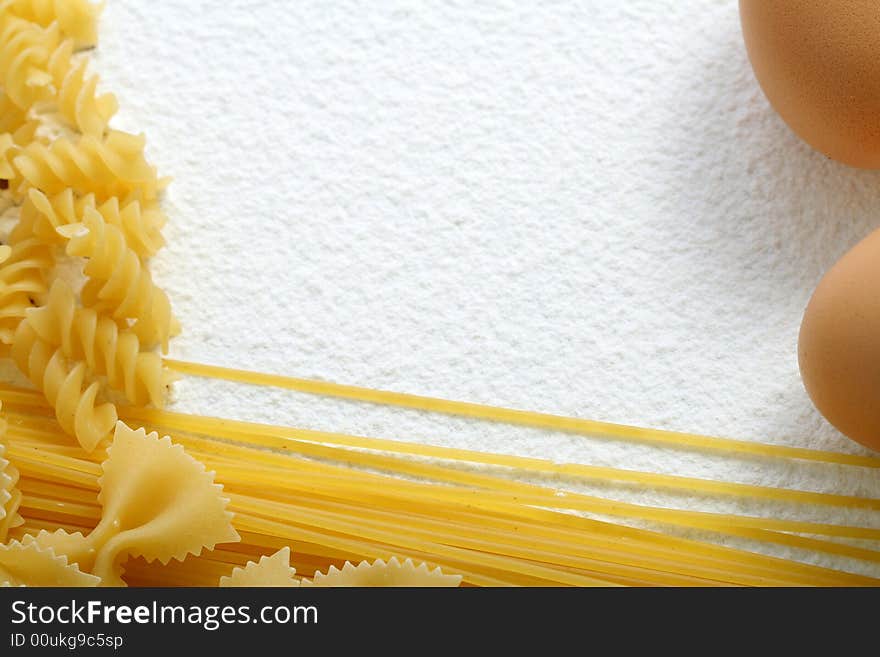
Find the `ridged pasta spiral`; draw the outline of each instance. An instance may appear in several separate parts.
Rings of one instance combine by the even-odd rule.
[[[149,165],[144,157],[145,137],[112,130],[103,140],[86,135],[75,141],[59,138],[48,146],[41,143],[28,144],[12,161],[28,188],[36,188],[50,195],[58,194],[68,188],[81,195],[92,193],[102,202],[114,196],[138,198],[143,201],[153,201],[166,184],[166,180],[158,180],[155,168]]]
[[[73,361],[84,361],[93,374],[106,377],[108,386],[124,393],[129,402],[139,405],[153,404],[157,408],[163,408],[166,387],[172,380],[170,373],[164,368],[161,357],[156,353],[142,351],[139,340],[133,332],[121,329],[111,318],[100,315],[90,308],[77,307],[76,295],[70,285],[60,279],[53,283],[46,306],[28,311],[28,321],[41,339],[56,347],[60,347],[64,356]]]
[[[52,54],[61,43],[59,30],[56,23],[45,29],[31,22],[15,17],[4,16],[0,36],[0,78],[5,91],[13,103],[21,109],[26,111],[36,102],[49,98],[54,94],[53,78],[48,69],[48,63]]]
[[[95,308],[99,312],[110,312],[117,320],[134,319],[131,329],[138,337],[146,349],[161,343],[163,352],[167,352],[169,338],[180,330],[172,313],[169,298],[153,281],[149,271],[135,251],[128,247],[123,231],[118,227],[107,223],[96,210],[85,208],[83,223],[58,228],[58,232],[69,239],[66,250],[69,256],[88,258],[83,270],[88,279],[81,293],[83,305]]]
[[[82,60],[78,63],[69,67],[58,85],[57,103],[61,114],[71,125],[76,127],[82,134],[100,138],[107,130],[109,122],[118,110],[118,102],[112,92],[98,95],[97,90],[99,79],[97,75],[88,75],[87,70],[87,62]]]
[[[110,120],[118,109],[118,103],[113,93],[97,94],[99,76],[89,73],[88,61],[82,58],[75,62],[71,60],[74,53],[74,42],[68,39],[62,42],[51,54],[46,67],[53,80],[53,88],[56,94],[55,99],[60,115],[70,125],[84,134],[100,138],[106,132]]]
[[[3,188],[10,189],[13,196],[18,201],[20,196],[17,192],[20,186],[21,179],[13,161],[20,152],[22,146],[33,142],[36,138],[36,130],[39,125],[37,121],[26,121],[13,132],[0,134],[0,180],[4,181]]]
[[[16,105],[15,105],[4,91],[0,90],[0,133],[13,133],[26,123],[27,119],[27,113]]]
[[[120,200],[114,196],[99,206],[93,194],[78,198],[70,188],[50,198],[37,189],[31,189],[22,207],[19,221],[12,232],[12,239],[34,236],[48,243],[63,243],[64,239],[55,230],[60,227],[83,222],[86,208],[97,211],[106,223],[119,227],[123,232],[130,248],[143,258],[152,257],[165,244],[160,231],[165,222],[165,216],[157,206],[151,205],[144,208],[138,200]]]
[[[0,134],[0,180],[5,180],[8,188],[15,179],[17,174],[12,162],[12,159],[17,152],[16,144],[12,135],[8,133]]]
[[[87,368],[85,363],[68,361],[60,349],[41,339],[29,322],[25,320],[20,323],[15,333],[11,350],[11,356],[22,372],[42,391],[54,409],[58,422],[67,433],[76,437],[82,447],[90,453],[113,429],[117,419],[116,407],[111,403],[99,403],[97,398],[101,385],[96,381],[87,382]]]
[[[103,3],[97,4],[84,0],[11,0],[7,5],[10,12],[24,19],[45,26],[57,22],[64,34],[74,39],[78,47],[90,47],[95,45],[97,41],[97,21],[103,7]]]
[[[47,292],[46,272],[54,266],[55,259],[49,246],[34,238],[11,244],[11,254],[0,266],[0,342],[11,345],[15,331],[25,316],[27,310],[41,304]]]

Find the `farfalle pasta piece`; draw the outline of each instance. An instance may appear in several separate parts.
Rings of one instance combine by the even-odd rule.
[[[96,375],[105,376],[110,387],[124,393],[129,402],[139,405],[152,404],[161,409],[164,405],[165,391],[175,377],[164,367],[161,357],[154,352],[142,351],[138,337],[131,331],[121,329],[116,322],[90,308],[78,307],[73,289],[64,281],[59,279],[53,283],[46,305],[28,312],[28,322],[43,341],[60,348],[63,354],[72,361],[84,361],[91,372]]]
[[[45,28],[34,23],[15,17],[5,16],[0,30],[0,80],[7,95],[16,106],[26,111],[37,102],[51,98],[55,92],[52,76],[48,70],[48,63],[53,53],[61,43],[60,31],[55,23]]]
[[[347,561],[341,570],[332,565],[326,574],[317,572],[312,580],[302,580],[302,586],[325,587],[459,587],[462,576],[444,574],[439,567],[431,569],[424,562],[416,566],[410,558],[402,562],[393,556],[387,563],[380,559],[371,563],[364,561],[356,566]]]
[[[13,541],[5,545],[0,545],[0,587],[97,587],[100,583],[100,577],[82,572],[76,564],[69,564],[66,556],[56,554],[51,547],[42,546],[28,536],[24,541]]]
[[[83,222],[86,208],[96,211],[106,223],[121,229],[130,248],[143,258],[151,257],[165,244],[160,231],[166,220],[164,213],[155,205],[144,206],[139,200],[111,198],[98,206],[94,195],[78,196],[69,188],[50,198],[37,189],[31,189],[22,206],[20,218],[11,235],[12,240],[35,236],[45,242],[63,244],[67,240],[55,232],[57,228]]]
[[[124,586],[121,576],[124,561],[129,555],[167,564],[171,559],[182,561],[189,555],[198,555],[205,549],[212,550],[217,543],[236,542],[241,540],[231,523],[232,515],[227,509],[228,500],[222,496],[222,486],[215,484],[213,474],[167,437],[160,439],[156,433],[147,434],[143,428],[136,431],[119,422],[103,468],[99,500],[103,508],[101,522],[86,536],[58,531],[54,533],[41,532],[36,539],[39,543],[67,556],[71,562],[101,578],[104,586]]]
[[[99,403],[98,398],[101,387],[98,381],[88,381],[86,363],[71,361],[66,358],[61,350],[41,339],[29,322],[25,320],[21,322],[15,333],[11,349],[12,358],[22,372],[42,391],[54,409],[58,422],[67,433],[75,437],[83,448],[90,453],[112,431],[117,419],[116,407],[111,403]]]
[[[27,310],[43,302],[48,290],[45,273],[55,264],[55,258],[48,246],[34,237],[22,241],[13,243],[6,258],[0,265],[0,342],[11,345],[16,330],[25,316]]]
[[[69,188],[81,196],[93,192],[100,203],[114,196],[123,197],[133,195],[143,201],[155,200],[167,181],[158,179],[155,168],[148,164],[144,156],[145,138],[118,131],[110,131],[104,139],[85,135],[74,141],[59,137],[48,146],[39,142],[27,145],[12,161],[21,177],[23,186],[38,189],[49,195],[55,195]]]
[[[103,3],[96,4],[87,0],[12,0],[8,4],[9,11],[20,17],[43,26],[48,26],[56,22],[64,34],[74,39],[78,48],[93,47],[97,42],[97,22],[103,7]]]
[[[285,547],[270,556],[262,556],[258,562],[251,561],[244,567],[235,567],[230,575],[222,577],[219,582],[219,587],[300,587],[300,582],[295,577],[296,570],[290,566],[290,547]]]
[[[66,249],[67,255],[87,258],[83,271],[88,279],[81,293],[83,304],[94,308],[100,312],[110,312],[117,320],[132,319],[134,323],[131,328],[146,348],[161,344],[163,352],[167,352],[169,338],[179,332],[179,326],[172,312],[170,302],[165,292],[154,283],[148,269],[135,251],[128,247],[123,231],[118,227],[107,223],[97,211],[86,207],[83,223],[67,225],[56,230],[69,239]]]
[[[9,530],[22,524],[23,520],[17,512],[21,502],[21,493],[16,486],[19,479],[19,472],[9,461],[4,458],[5,450],[4,444],[0,443],[0,543],[5,542]]]

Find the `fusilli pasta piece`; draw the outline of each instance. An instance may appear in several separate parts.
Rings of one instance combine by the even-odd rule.
[[[70,188],[50,198],[37,189],[31,189],[22,207],[20,219],[12,233],[12,239],[35,236],[46,242],[63,244],[65,240],[55,230],[60,227],[83,222],[86,208],[96,210],[107,224],[119,227],[124,233],[128,246],[143,258],[151,257],[165,244],[160,231],[166,217],[157,206],[143,207],[138,200],[122,200],[114,197],[98,206],[93,194],[78,198]]]
[[[88,452],[93,451],[100,441],[109,435],[117,419],[116,407],[111,403],[98,403],[97,398],[101,385],[96,381],[86,382],[87,368],[85,363],[68,361],[61,350],[41,339],[28,321],[22,321],[15,333],[11,349],[12,358],[22,372],[41,390],[55,410],[57,421],[67,433],[76,437],[81,446]]]
[[[12,344],[14,334],[29,308],[40,305],[48,291],[46,273],[56,262],[49,247],[35,238],[12,243],[8,257],[0,266],[0,343]]]
[[[6,16],[0,29],[0,79],[5,92],[13,103],[22,110],[27,111],[34,103],[51,98],[54,93],[53,78],[48,69],[48,64],[52,54],[61,42],[59,29],[55,23],[44,29],[38,25],[16,17]]]
[[[57,21],[64,34],[74,39],[78,47],[91,47],[97,44],[97,24],[99,16],[103,8],[103,3],[98,4],[85,0],[12,0],[9,4],[9,10],[15,15],[46,27]]]
[[[299,587],[300,583],[295,577],[296,570],[290,566],[290,548],[286,546],[271,556],[262,556],[258,562],[251,561],[244,567],[235,567],[230,575],[222,577],[219,582],[219,587]]]
[[[332,565],[326,574],[317,572],[312,581],[302,580],[302,586],[327,587],[459,587],[462,576],[443,574],[440,568],[429,569],[425,562],[415,566],[411,559],[401,562],[394,556],[387,563],[380,559],[370,563],[364,560],[357,567],[347,561],[341,570]]]
[[[83,569],[100,577],[104,585],[121,586],[125,584],[121,577],[123,561],[130,555],[165,564],[172,559],[182,561],[189,555],[199,555],[205,549],[212,550],[217,543],[237,542],[241,539],[231,524],[232,513],[226,510],[228,501],[222,494],[222,486],[214,483],[214,475],[167,437],[160,439],[156,433],[147,434],[143,428],[135,431],[119,421],[107,458],[102,465],[100,500],[103,508],[101,521],[85,538],[81,533],[69,534],[60,530],[54,533],[41,532],[36,539],[41,545],[54,548],[57,553],[66,555]]]
[[[165,392],[173,377],[164,367],[161,357],[157,353],[141,351],[139,339],[131,331],[123,330],[109,317],[101,316],[92,309],[78,307],[73,289],[60,278],[53,283],[46,305],[28,312],[28,321],[41,339],[53,346],[60,347],[63,354],[72,361],[84,361],[93,374],[105,376],[110,387],[123,392],[129,401],[138,405],[152,404],[158,408],[164,407]]]
[[[131,328],[146,349],[161,343],[163,352],[167,352],[169,338],[180,330],[172,313],[169,299],[164,291],[154,284],[150,273],[136,252],[128,247],[123,231],[119,227],[108,224],[97,210],[85,208],[83,223],[69,225],[57,229],[61,235],[68,238],[67,255],[88,258],[83,271],[89,278],[81,293],[83,304],[94,308],[100,312],[111,312],[116,319],[133,319],[134,323]]]
[[[17,175],[17,173],[12,163],[12,159],[18,151],[13,135],[9,133],[4,133],[0,135],[0,180],[6,181],[6,187],[13,185]]]
[[[13,133],[27,121],[27,113],[22,109],[15,105],[4,91],[0,90],[0,133]]]
[[[69,564],[66,556],[56,554],[52,548],[40,546],[33,538],[27,537],[22,541],[13,541],[6,545],[0,545],[0,587],[97,587],[100,583],[100,579],[93,575],[82,572],[76,564]]]
[[[143,201],[150,201],[156,198],[167,182],[157,178],[155,168],[148,164],[144,156],[145,137],[112,130],[103,140],[86,135],[75,141],[59,138],[48,146],[41,143],[33,143],[23,148],[13,161],[26,186],[36,188],[49,195],[55,195],[69,188],[81,196],[93,192],[100,203],[114,196],[125,197],[131,194]]]
[[[61,116],[72,126],[78,129],[81,133],[95,137],[101,137],[106,131],[110,120],[118,109],[118,102],[112,92],[98,95],[97,88],[99,77],[88,73],[88,62],[85,58],[72,63],[74,47],[72,40],[66,40],[57,47],[49,58],[47,69],[53,78],[53,87],[56,91],[56,100]]]

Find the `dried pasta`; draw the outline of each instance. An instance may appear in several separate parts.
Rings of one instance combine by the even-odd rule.
[[[18,469],[5,458],[5,445],[0,441],[0,544],[4,543],[10,529],[20,526],[24,522],[18,511],[22,497],[21,493],[17,486],[20,476]]]
[[[7,345],[12,343],[15,331],[25,316],[27,310],[41,303],[48,291],[47,280],[47,272],[56,262],[49,246],[36,239],[26,239],[12,244],[6,258],[0,265],[0,342]]]
[[[7,95],[14,104],[25,111],[37,102],[51,98],[54,92],[52,76],[48,69],[51,56],[61,43],[60,31],[55,23],[45,28],[4,12],[0,14],[0,80]]]
[[[180,561],[190,555],[197,555],[219,543],[239,541],[239,537],[231,523],[232,515],[226,508],[229,501],[222,496],[222,486],[215,484],[212,473],[206,472],[203,465],[185,453],[181,446],[172,444],[169,438],[160,439],[156,433],[148,434],[142,429],[134,431],[121,422],[116,425],[115,437],[102,466],[100,501],[103,508],[101,520],[88,536],[60,531],[51,534],[43,532],[38,535],[37,542],[67,556],[83,569],[100,577],[103,585],[122,586],[122,561],[130,555],[166,563],[172,559]]]
[[[57,22],[64,34],[74,39],[78,47],[90,47],[95,45],[97,41],[97,20],[104,5],[84,0],[12,0],[6,3],[6,11],[32,22],[44,26]]]
[[[115,319],[134,319],[131,329],[145,345],[151,347],[159,344],[166,353],[170,337],[180,331],[172,312],[169,299],[163,290],[154,284],[149,270],[135,251],[128,246],[125,234],[119,227],[107,223],[99,212],[86,207],[82,224],[71,224],[57,229],[63,236],[68,238],[67,255],[87,258],[84,270],[88,280],[82,292],[83,303],[99,311],[111,313]]]
[[[158,408],[163,407],[166,389],[174,377],[164,368],[161,357],[156,353],[142,350],[138,337],[133,331],[122,329],[112,318],[101,315],[91,308],[78,307],[73,290],[64,280],[54,281],[45,306],[28,311],[28,322],[40,339],[53,346],[59,347],[66,358],[72,361],[84,361],[92,374],[106,377],[107,385],[123,393],[130,402],[137,405],[152,404]]]
[[[54,408],[59,423],[71,435],[75,436],[85,451],[92,451],[112,430],[117,420],[116,408],[111,402],[99,403],[100,384],[97,380],[88,381],[86,363],[69,361],[64,355],[62,350],[41,339],[28,321],[21,321],[15,333],[11,350],[11,356],[18,366],[45,395]]]
[[[424,562],[416,566],[410,558],[401,562],[395,556],[386,562],[380,559],[371,563],[364,561],[356,566],[347,561],[341,570],[333,566],[325,573],[316,572],[312,580],[303,580],[302,586],[331,587],[457,587],[461,584],[462,576],[444,574],[439,567],[431,569]]]
[[[64,555],[57,555],[53,549],[38,545],[33,539],[26,538],[23,542],[13,541],[5,545],[0,545],[0,587],[38,586],[43,587],[96,587],[101,580],[97,577],[83,572],[74,564],[70,564]]]
[[[27,120],[27,112],[12,102],[7,93],[0,88],[0,133],[5,133],[10,134],[15,132],[25,124]]]
[[[235,567],[230,575],[221,577],[219,587],[300,587],[300,581],[295,577],[296,569],[290,566],[290,547],[285,547],[270,556],[264,555],[257,561],[249,561],[244,567]]]
[[[158,178],[154,167],[148,164],[144,156],[145,137],[111,130],[105,138],[98,138],[85,135],[74,141],[59,137],[48,146],[38,142],[30,143],[12,160],[22,180],[23,192],[31,188],[36,188],[49,195],[59,194],[69,187],[74,193],[83,195],[93,193],[100,203],[114,197],[126,197],[130,195],[143,201],[153,201],[168,182]]]
[[[143,206],[139,200],[111,198],[99,205],[93,195],[77,196],[69,188],[50,198],[37,189],[31,189],[22,206],[20,218],[12,233],[12,238],[34,236],[48,244],[64,244],[66,240],[56,232],[57,228],[83,222],[86,210],[97,212],[106,224],[115,226],[123,231],[128,246],[142,258],[152,257],[165,244],[160,231],[166,220],[164,214],[155,206]]]
[[[102,137],[108,129],[109,121],[118,109],[118,103],[114,95],[110,93],[98,94],[99,77],[89,72],[88,60],[82,59],[74,60],[74,42],[68,39],[61,42],[50,55],[46,68],[52,79],[52,96],[56,109],[67,124],[83,134],[95,137]]]

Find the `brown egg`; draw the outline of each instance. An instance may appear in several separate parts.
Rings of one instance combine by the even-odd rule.
[[[880,230],[876,230],[858,244],[837,263],[822,279],[806,309],[800,332],[799,345],[799,361],[802,378],[809,395],[820,412],[845,435],[875,450],[880,450]]]
[[[880,2],[873,0],[740,0],[740,14],[746,46],[757,78],[770,102],[795,133],[819,151],[836,160],[856,167],[880,168]]]

